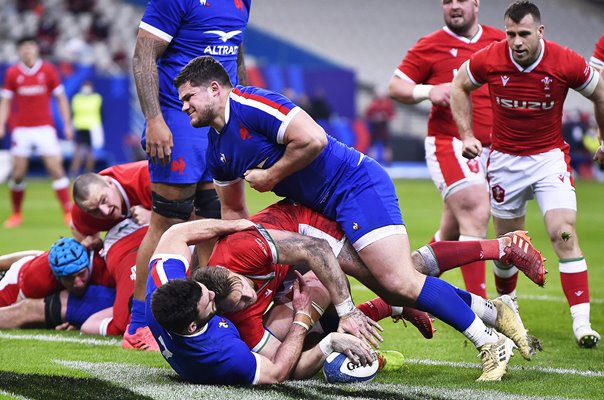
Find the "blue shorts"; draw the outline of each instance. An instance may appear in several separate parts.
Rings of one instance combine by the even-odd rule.
[[[357,251],[379,239],[394,234],[406,233],[394,185],[390,177],[380,164],[368,157],[364,157],[358,166],[354,166],[339,181],[326,207],[325,215],[333,213],[337,222]]]
[[[80,327],[88,318],[97,312],[113,306],[115,299],[116,289],[98,285],[89,285],[83,297],[77,297],[69,293],[66,314],[66,321],[73,325]]]
[[[173,135],[173,145],[170,164],[166,166],[162,166],[159,162],[152,163],[149,157],[149,170],[152,183],[193,184],[200,182],[213,182],[209,172],[206,168],[206,150],[208,143],[208,127],[198,128],[191,127],[189,116],[184,112],[177,110],[168,110],[162,109],[164,118]],[[144,150],[146,146],[146,130],[142,134],[141,144]]]

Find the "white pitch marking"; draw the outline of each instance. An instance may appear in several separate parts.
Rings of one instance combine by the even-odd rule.
[[[25,340],[32,340],[54,342],[79,343],[89,345],[112,346],[116,346],[121,345],[121,339],[111,339],[103,340],[91,338],[86,338],[66,337],[58,335],[40,334],[11,334],[0,332],[0,339]]]

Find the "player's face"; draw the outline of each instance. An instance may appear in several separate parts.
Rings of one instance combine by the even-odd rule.
[[[543,36],[544,27],[536,22],[532,15],[528,14],[521,20],[517,23],[507,17],[505,20],[507,42],[512,52],[513,59],[521,66],[526,67],[532,64],[539,56],[541,49],[540,40]]]
[[[59,279],[61,283],[65,288],[68,292],[80,298],[85,293],[86,289],[90,276],[90,272],[87,267],[75,273]]]
[[[255,303],[257,299],[257,295],[252,282],[247,278],[241,275],[231,272],[230,271],[230,276],[234,276],[238,279],[238,283],[233,286],[231,293],[217,304],[221,313],[230,313],[243,310]]]
[[[449,29],[460,36],[464,36],[476,26],[477,22],[478,4],[478,0],[442,0],[442,4],[444,19],[445,23]]]
[[[178,88],[179,96],[180,100],[183,102],[182,111],[184,112],[190,117],[191,125],[198,128],[201,127],[209,126],[213,119],[212,112],[212,107],[214,103],[214,100],[207,88],[193,86],[188,82]]]
[[[21,44],[18,48],[18,52],[20,60],[27,65],[31,66],[35,63],[38,58],[39,53],[39,49],[38,44],[32,41],[28,41]]]
[[[118,189],[112,181],[106,181],[105,184],[94,184],[93,188],[91,188],[89,197],[86,201],[82,202],[83,211],[92,216],[101,219],[109,219],[113,220],[122,218],[124,214],[122,207],[122,198]]]
[[[216,314],[216,304],[214,300],[215,293],[200,283],[196,282],[201,286],[202,290],[202,295],[199,300],[197,305],[198,311],[198,325],[204,325],[212,317]]]

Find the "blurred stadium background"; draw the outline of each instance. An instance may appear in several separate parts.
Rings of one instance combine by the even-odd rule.
[[[319,109],[317,117],[331,135],[363,151],[368,151],[369,133],[363,114],[374,93],[385,93],[387,82],[407,50],[423,35],[441,27],[443,22],[438,0],[383,0],[372,2],[357,0],[258,0],[253,2],[250,23],[244,42],[250,84],[277,90]],[[103,119],[106,139],[104,149],[100,152],[98,168],[144,157],[138,144],[144,121],[140,111],[131,74],[131,59],[137,30],[146,0],[0,0],[0,82],[6,68],[17,59],[15,40],[25,35],[34,35],[39,38],[44,58],[59,66],[69,97],[73,96],[84,80],[91,79],[104,98]],[[587,58],[592,54],[595,42],[604,30],[604,2],[600,0],[537,0],[546,28],[546,37],[570,47]],[[423,141],[429,105],[425,102],[416,106],[397,106],[392,124],[394,161],[418,163],[402,165],[420,168],[391,169],[395,177],[427,177],[423,164]],[[571,119],[580,129],[574,135],[585,134],[593,125],[591,103],[572,91],[565,105]],[[483,0],[480,9],[480,23],[503,27],[502,16],[509,1]],[[589,165],[581,171],[588,178],[595,176]],[[72,147],[65,143],[66,160],[70,158]],[[32,167],[34,173],[44,170],[35,162]],[[9,141],[6,137],[1,148],[8,149]]]

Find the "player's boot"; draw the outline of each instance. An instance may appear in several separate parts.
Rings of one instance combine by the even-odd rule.
[[[378,371],[396,371],[400,370],[403,366],[405,362],[405,358],[403,354],[397,351],[391,350],[379,350],[376,351],[379,364]]]
[[[422,335],[427,339],[431,339],[435,331],[434,327],[433,329],[432,319],[428,313],[409,307],[403,307],[402,315],[397,315],[392,317],[395,323],[402,320],[406,327],[405,320],[408,321],[417,328]]]
[[[7,228],[12,229],[10,228],[15,228],[21,225],[22,221],[22,217],[21,213],[13,213],[4,223],[4,227]]]
[[[590,324],[584,324],[573,329],[576,340],[579,346],[583,348],[592,348],[596,346],[600,340],[600,334],[596,331],[592,329]]]
[[[63,219],[66,226],[71,226],[72,221],[71,212],[68,211],[63,213]]]
[[[532,246],[531,240],[526,231],[520,230],[507,233],[502,236],[511,238],[511,243],[503,249],[503,253],[499,260],[504,263],[515,266],[524,273],[527,277],[540,286],[545,285],[545,276],[547,273],[544,263],[544,259],[541,253]]]
[[[506,372],[508,362],[513,355],[514,342],[503,334],[497,332],[499,338],[497,342],[483,345],[479,349],[479,356],[481,360],[483,372],[477,381],[499,381]]]
[[[519,350],[522,356],[527,360],[531,360],[532,356],[539,350],[542,350],[541,344],[537,338],[528,334],[528,332],[525,328],[516,306],[512,298],[508,295],[502,295],[492,301],[496,308],[497,313],[495,329],[512,340]]]
[[[131,349],[153,351],[159,351],[159,347],[148,326],[138,328],[134,334],[129,334],[128,331],[129,324],[125,331],[123,336],[122,347],[125,349]]]

